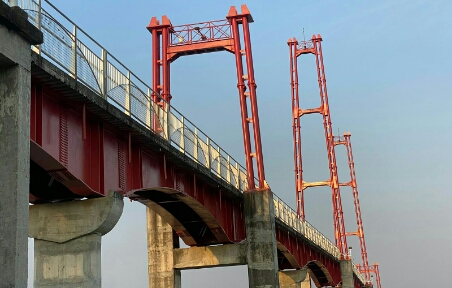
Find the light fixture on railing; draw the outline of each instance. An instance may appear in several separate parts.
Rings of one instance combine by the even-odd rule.
[[[352,247],[350,247],[352,246],[348,247],[349,252],[348,250],[348,253],[351,260],[352,254]]]

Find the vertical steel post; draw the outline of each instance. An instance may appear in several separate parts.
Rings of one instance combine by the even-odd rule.
[[[108,87],[108,62],[107,58],[108,52],[104,49],[102,49],[102,81],[102,95],[104,99],[107,99]]]
[[[153,110],[151,96],[152,98],[151,90],[149,87],[147,90],[146,107],[146,119],[145,124],[146,122],[146,127],[151,130],[155,131],[151,125],[152,113]],[[155,114],[154,117],[155,119]]]
[[[242,54],[240,42],[240,37],[237,20],[236,18],[231,18],[231,22],[232,34],[234,42],[234,51],[236,62],[236,66],[238,82],[237,87],[239,91],[239,97],[241,110],[242,126],[242,130],[243,134],[246,164],[247,174],[247,179],[248,189],[255,189],[254,174],[254,169],[253,165],[251,148],[250,135],[248,113],[247,103],[245,94],[246,88],[244,81],[243,65],[242,58]]]
[[[348,161],[350,177],[350,185],[352,189],[354,201],[354,205],[357,225],[358,230],[355,234],[358,236],[360,243],[361,254],[364,268],[365,272],[366,281],[370,282],[370,276],[366,245],[364,235],[363,223],[361,215],[359,199],[356,177],[354,166],[354,162],[351,141],[351,133],[344,133],[344,137]]]
[[[207,156],[207,165],[206,165],[209,170],[211,169],[211,150],[212,148],[210,144],[210,138],[207,138],[206,141],[208,151]]]
[[[162,95],[164,99],[167,103],[170,103],[171,98],[170,91],[170,63],[167,56],[168,52],[168,48],[170,43],[169,34],[169,26],[164,26],[162,29],[162,54],[161,58],[162,64],[163,84],[162,91]]]
[[[294,154],[294,170],[295,176],[296,198],[297,216],[303,220],[305,220],[304,202],[304,197],[302,172],[302,154],[301,141],[300,120],[300,116],[299,112],[300,108],[299,100],[298,77],[298,67],[297,63],[296,48],[298,44],[295,38],[294,40],[289,39],[288,43],[290,51],[290,63],[291,85],[292,107],[293,128]]]
[[[198,145],[199,141],[198,136],[198,129],[195,127],[193,143],[194,147],[193,156],[195,160],[199,163],[200,163],[199,159],[198,150]]]
[[[41,30],[42,22],[42,5],[41,0],[38,0],[38,4],[37,19],[37,27],[40,31]],[[35,46],[39,55],[41,55],[41,44]]]
[[[124,106],[125,110],[125,114],[130,116],[131,114],[131,102],[130,100],[131,84],[130,78],[131,76],[129,69],[127,72],[126,87],[126,93]]]
[[[347,245],[345,227],[341,199],[338,176],[332,129],[332,125],[329,108],[327,89],[322,50],[321,45],[322,38],[318,35],[311,38],[315,49],[316,63],[321,104],[323,111],[324,129],[329,163],[332,192],[332,198],[334,219],[336,245],[337,245],[343,255],[347,255],[348,246]]]
[[[185,129],[184,118],[182,115],[181,123],[182,125],[180,134],[181,134],[180,144],[179,144],[181,151],[181,152],[185,154]]]
[[[160,60],[161,62],[160,56],[161,58],[160,49],[160,35],[161,33],[156,29],[152,29],[152,83],[152,87],[153,91],[152,95],[152,99],[156,104],[160,100],[158,96],[161,92],[160,81],[160,67],[161,65]],[[152,19],[151,22],[152,24]]]
[[[75,24],[73,27],[73,35],[71,51],[72,52],[71,65],[70,69],[73,77],[76,81],[77,79],[77,27]]]
[[[257,100],[256,92],[257,86],[255,82],[253,62],[252,55],[250,34],[249,32],[248,15],[244,15],[242,18],[242,26],[244,37],[245,54],[246,58],[246,62],[248,73],[248,85],[250,96],[251,116],[253,127],[254,142],[255,148],[255,152],[256,164],[258,171],[259,188],[265,188],[265,174],[264,170],[262,148],[261,141],[259,120]],[[244,9],[242,5],[242,14]]]

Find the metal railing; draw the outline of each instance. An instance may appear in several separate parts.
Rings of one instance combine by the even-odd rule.
[[[338,260],[342,256],[339,250],[333,242],[332,242],[325,236],[308,222],[302,220],[297,217],[297,213],[289,206],[278,197],[274,194],[273,199],[274,205],[276,218],[277,218],[290,227],[296,231],[301,234],[311,242],[318,246]]]
[[[171,30],[170,45],[173,46],[206,42],[221,40],[232,39],[232,34],[231,25],[227,19],[200,23],[177,26],[173,26]]]
[[[158,134],[191,159],[207,168],[214,174],[242,192],[246,189],[246,171],[235,159],[228,154],[216,143],[173,107],[165,105],[165,109],[150,100],[153,90],[103,47],[47,0],[40,1],[26,0],[2,0],[7,4],[19,6],[28,13],[30,21],[44,33],[44,44],[33,47],[32,49],[66,72],[73,78],[86,86],[102,98],[106,100],[148,129]]]
[[[297,50],[309,50],[314,48],[314,45],[312,41],[310,40],[307,41],[305,40],[301,41],[299,41],[297,48]]]
[[[100,97],[108,101],[145,127],[166,140],[174,147],[197,163],[205,167],[212,173],[240,191],[247,190],[246,170],[217,144],[174,108],[167,105],[159,106],[150,99],[154,91],[134,74],[124,65],[47,0],[2,0],[8,5],[17,5],[28,13],[30,21],[44,33],[44,44],[32,47],[32,49],[66,72],[77,81],[85,85]],[[320,232],[307,222],[298,219],[294,210],[274,194],[275,216],[316,245],[320,247],[337,259],[341,257],[337,247]],[[228,38],[230,34],[230,28],[228,23],[209,23],[201,27],[187,27],[177,30],[180,34],[172,33],[177,36],[171,41],[177,42],[178,37],[183,37],[183,42],[205,41],[201,35],[209,35],[209,39],[219,39]],[[359,271],[354,268],[355,274],[360,275]],[[44,10],[42,3],[46,6]]]
[[[275,210],[275,216],[284,223],[302,235],[311,242],[318,246],[323,250],[330,254],[337,260],[341,259],[341,254],[339,250],[336,245],[332,242],[325,236],[308,222],[302,220],[297,217],[297,213],[277,196],[274,193],[273,199]],[[362,283],[366,283],[363,275],[359,271],[355,264],[352,265],[354,273]]]

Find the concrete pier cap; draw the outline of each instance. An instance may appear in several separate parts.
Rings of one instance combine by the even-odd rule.
[[[123,196],[116,192],[110,192],[107,197],[66,202],[33,205],[29,207],[29,237],[34,238],[34,288],[55,287],[80,287],[101,288],[101,248],[102,236],[111,231],[119,220],[123,210]]]
[[[59,243],[63,243],[82,236],[94,233],[104,235],[111,231],[119,220],[122,214],[124,204],[122,195],[114,191],[110,191],[108,197],[58,203],[41,204],[30,206],[29,211],[29,237],[36,239]]]

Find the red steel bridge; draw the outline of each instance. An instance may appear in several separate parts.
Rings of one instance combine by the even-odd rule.
[[[39,203],[105,196],[111,190],[117,191],[154,209],[169,223],[180,238],[189,246],[203,246],[243,242],[246,238],[244,218],[243,192],[269,188],[265,179],[249,26],[253,19],[246,6],[242,5],[240,13],[232,6],[225,20],[174,26],[165,15],[160,22],[155,16],[147,27],[152,36],[152,87],[146,84],[117,59],[48,1],[3,1],[7,3],[15,2],[28,13],[30,21],[44,33],[44,44],[33,47],[30,136],[31,146],[30,203]],[[336,286],[341,284],[340,260],[348,259],[347,236],[359,236],[363,263],[353,266],[354,287],[372,287],[370,273],[376,273],[376,286],[381,287],[377,263],[369,266],[365,243],[350,138],[350,133],[340,137],[333,136],[321,46],[322,38],[318,35],[307,41],[298,42],[295,38],[289,39],[293,114],[296,205],[295,211],[273,193],[279,270],[307,268],[317,287]],[[235,57],[246,163],[246,169],[171,105],[170,78],[170,64],[182,56],[218,51],[231,52]],[[309,183],[302,180],[301,139],[299,117],[317,112],[323,116],[330,177],[327,181]],[[334,243],[305,220],[303,192],[307,188],[317,186],[331,186],[335,236]],[[298,88],[297,56],[313,53],[316,59],[321,105],[313,109],[301,109]],[[340,192],[340,186],[352,186],[358,231],[348,233],[345,229]],[[334,149],[336,145],[346,145],[351,179],[346,183],[339,183]]]

